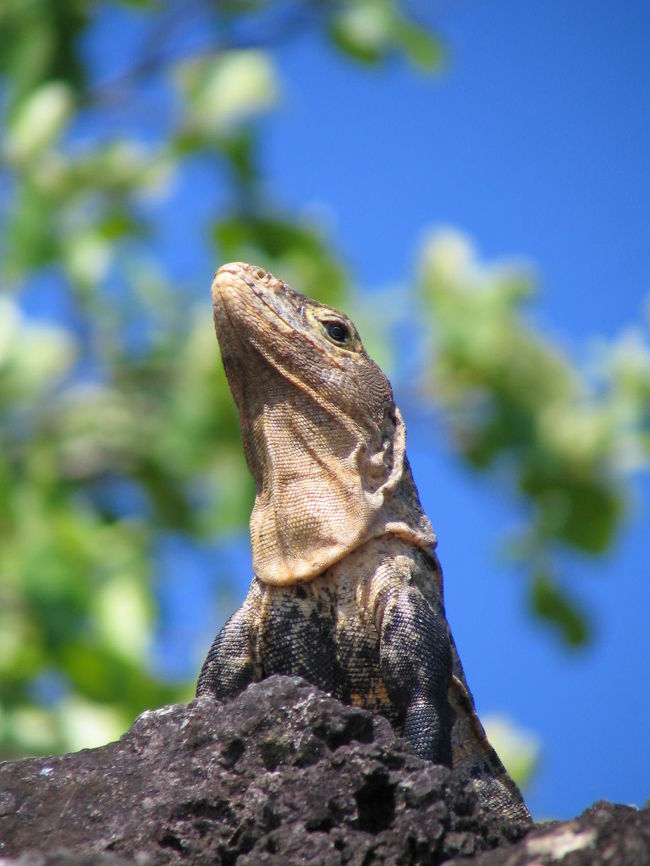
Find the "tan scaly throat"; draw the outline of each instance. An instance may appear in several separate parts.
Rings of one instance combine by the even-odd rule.
[[[368,446],[368,431],[337,407],[323,405],[322,399],[301,382],[299,391],[292,390],[296,401],[292,410],[285,400],[266,405],[254,423],[254,439],[264,450],[264,481],[258,492],[250,521],[251,543],[254,573],[261,581],[270,585],[285,586],[315,578],[355,549],[372,539],[394,533],[409,543],[429,550],[436,546],[436,538],[430,523],[421,508],[405,457],[405,426],[399,410],[393,409],[394,428],[388,436],[377,429],[373,444]],[[289,370],[281,370],[285,381],[293,379]],[[314,418],[314,406],[318,406],[321,418]],[[305,401],[311,404],[311,412],[306,411]]]

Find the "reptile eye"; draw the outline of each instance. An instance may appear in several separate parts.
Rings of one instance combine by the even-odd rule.
[[[325,321],[323,325],[329,337],[336,343],[343,344],[350,338],[350,331],[342,322],[336,321]]]

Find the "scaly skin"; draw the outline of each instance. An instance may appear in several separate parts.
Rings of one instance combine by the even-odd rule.
[[[386,377],[366,353],[353,324],[342,313],[306,298],[260,268],[233,262],[219,269],[213,284],[214,319],[226,373],[238,409],[245,454],[258,491],[250,523],[254,578],[245,601],[217,635],[199,676],[197,693],[229,699],[252,682],[275,673],[301,676],[340,699],[386,716],[420,756],[447,765],[473,786],[484,805],[520,820],[531,819],[519,792],[487,740],[474,706],[444,612],[441,568],[434,552],[436,538],[419,500],[405,453],[405,429]]]

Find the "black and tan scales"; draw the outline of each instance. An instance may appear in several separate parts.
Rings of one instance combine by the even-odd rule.
[[[252,682],[275,673],[301,676],[340,699],[384,715],[422,757],[447,765],[472,785],[484,805],[519,820],[530,820],[520,793],[488,741],[475,710],[444,611],[441,569],[435,554],[436,536],[421,506],[405,452],[405,429],[388,380],[367,354],[352,322],[344,314],[306,298],[261,268],[233,262],[218,269],[212,289],[215,326],[229,384],[238,409],[244,449],[258,491],[250,521],[254,577],[245,600],[216,637],[199,676],[197,693],[229,699]]]

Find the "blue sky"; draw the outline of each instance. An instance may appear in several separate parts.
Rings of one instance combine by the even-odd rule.
[[[532,310],[533,320],[577,358],[584,357],[592,340],[612,337],[640,318],[650,286],[650,7],[644,2],[473,2],[436,3],[435,23],[450,53],[445,73],[427,79],[397,65],[370,74],[341,62],[314,36],[290,43],[276,56],[284,86],[280,109],[269,118],[263,162],[273,196],[288,207],[321,213],[360,285],[370,290],[402,282],[411,274],[421,237],[430,226],[453,225],[470,235],[485,261],[514,256],[531,261],[538,275],[541,293]],[[439,536],[449,618],[480,712],[506,712],[514,722],[538,735],[544,747],[539,771],[527,795],[535,816],[571,817],[600,797],[641,805],[650,797],[650,774],[648,660],[650,656],[648,545],[650,481],[639,480],[628,527],[608,561],[568,561],[576,593],[583,598],[597,625],[597,642],[585,653],[569,653],[525,615],[523,583],[499,558],[499,542],[520,516],[499,488],[466,472],[448,451],[441,434],[404,402],[411,460],[424,505]],[[251,575],[246,541],[229,546],[226,553],[191,552],[171,538],[160,552],[160,582],[169,640],[159,656],[169,661],[215,627],[206,606],[205,583],[220,556],[223,569],[238,576],[239,603]],[[172,272],[207,289],[215,266],[202,239],[202,219],[213,216],[222,192],[195,167],[181,182],[164,216],[164,262]],[[128,29],[110,11],[92,45],[108,64],[116,42],[128,44]],[[395,381],[398,400],[407,383]]]
[[[521,253],[538,265],[545,289],[540,308],[549,322],[576,338],[611,332],[637,317],[650,272],[650,172],[648,164],[650,125],[650,63],[647,40],[650,12],[646,4],[531,2],[524,4],[461,2],[439,4],[436,20],[450,52],[447,72],[437,79],[418,78],[402,68],[379,75],[356,75],[305,40],[279,57],[289,86],[280,117],[274,124],[267,160],[275,191],[299,206],[314,200],[332,207],[337,234],[363,280],[375,284],[402,278],[412,263],[415,245],[424,226],[440,222],[458,225],[474,237],[486,258]]]

